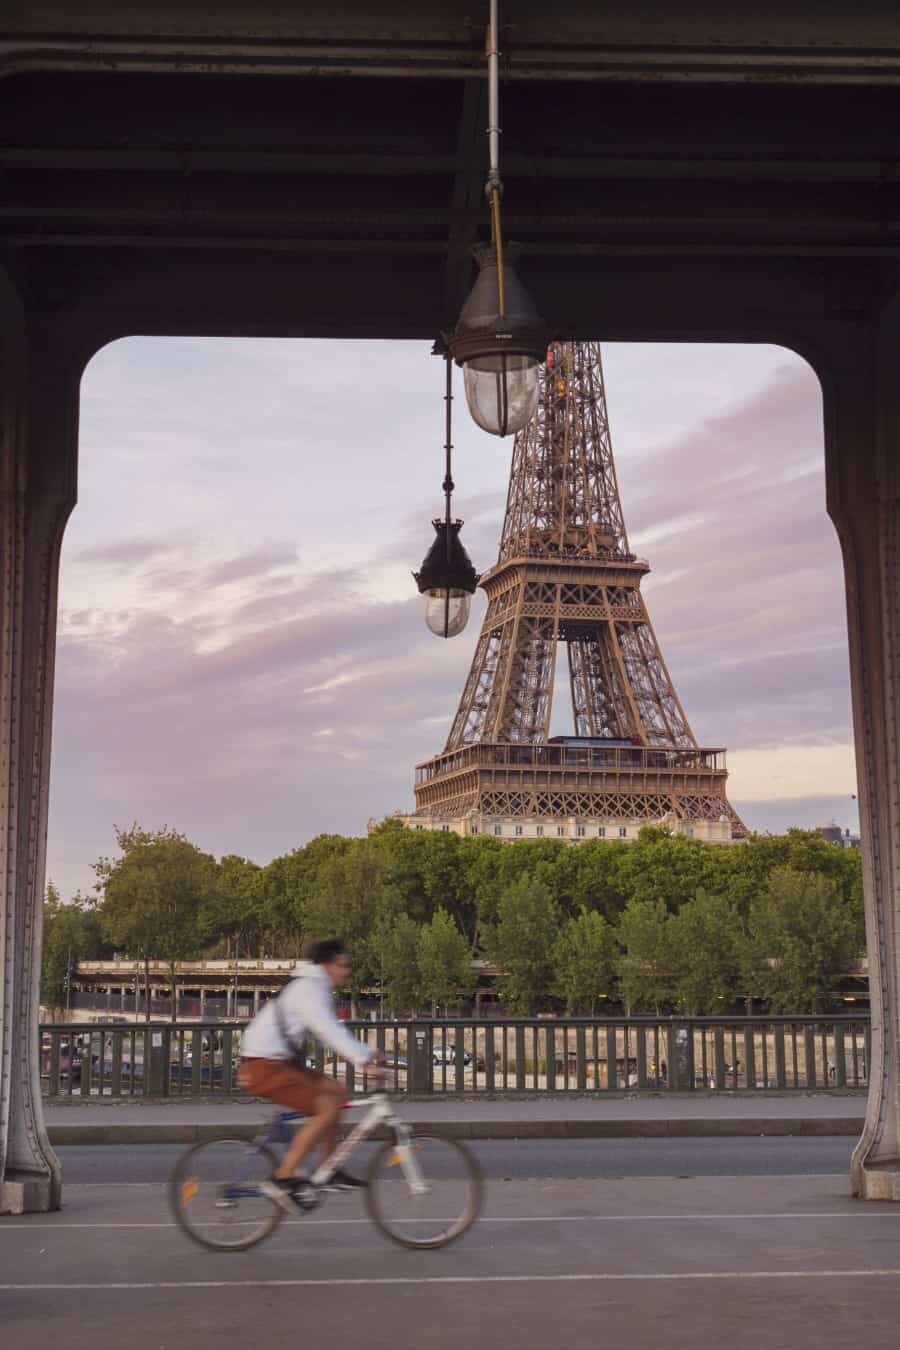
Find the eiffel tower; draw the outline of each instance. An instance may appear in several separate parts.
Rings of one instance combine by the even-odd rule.
[[[516,837],[629,838],[650,822],[711,841],[730,842],[748,833],[726,798],[725,750],[699,747],[665,665],[639,586],[650,565],[630,551],[619,494],[609,432],[600,348],[596,343],[553,343],[542,373],[538,410],[532,422],[515,437],[505,518],[497,563],[480,579],[489,601],[474,658],[444,751],[416,768],[416,814],[405,818],[409,826]],[[561,644],[566,647],[574,736],[549,735]]]

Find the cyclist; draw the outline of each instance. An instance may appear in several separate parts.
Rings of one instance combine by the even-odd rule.
[[[305,1040],[308,1034],[379,1080],[383,1075],[383,1055],[360,1042],[343,1027],[335,1014],[332,991],[347,983],[352,965],[344,943],[335,937],[313,944],[309,960],[298,963],[287,986],[278,997],[266,1003],[243,1033],[239,1079],[244,1090],[310,1117],[299,1125],[281,1163],[260,1189],[284,1208],[290,1209],[298,1192],[309,1184],[307,1178],[296,1174],[301,1163],[317,1144],[322,1144],[327,1157],[337,1146],[338,1113],[347,1099],[343,1084],[307,1066]],[[366,1183],[338,1168],[328,1186],[343,1191],[363,1188]]]

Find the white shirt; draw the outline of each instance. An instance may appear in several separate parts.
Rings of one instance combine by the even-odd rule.
[[[322,966],[302,960],[295,968],[292,979],[279,996],[281,1015],[285,1033],[295,1046],[301,1045],[307,1036],[313,1037],[358,1067],[368,1063],[375,1053],[349,1033],[336,1016],[330,979]],[[254,1058],[291,1059],[295,1052],[282,1030],[275,1008],[276,1000],[272,999],[265,1004],[243,1033],[241,1044],[241,1056]]]

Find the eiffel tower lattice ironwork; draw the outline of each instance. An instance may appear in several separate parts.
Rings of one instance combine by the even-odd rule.
[[[699,747],[669,676],[639,588],[650,566],[629,549],[612,453],[599,344],[572,342],[552,344],[543,370],[537,416],[515,439],[505,519],[497,564],[480,579],[489,601],[474,658],[444,752],[417,767],[416,817],[478,821],[472,827],[504,832],[501,822],[532,821],[532,828],[515,833],[545,833],[543,822],[553,822],[557,834],[607,834],[606,823],[618,823],[620,836],[643,823],[666,821],[687,832],[721,840],[742,837],[747,831],[726,798],[725,751]],[[566,645],[574,737],[549,736],[561,644]]]

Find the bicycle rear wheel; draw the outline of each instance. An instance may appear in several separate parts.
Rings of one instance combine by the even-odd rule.
[[[405,1160],[402,1143],[388,1143],[373,1156],[368,1172],[365,1199],[370,1216],[378,1228],[392,1241],[409,1248],[436,1248],[445,1246],[465,1233],[478,1216],[481,1208],[483,1189],[481,1172],[472,1154],[457,1141],[425,1135],[413,1135],[409,1141],[418,1178]]]
[[[243,1250],[262,1240],[277,1226],[284,1214],[282,1208],[259,1191],[259,1183],[271,1175],[278,1162],[274,1152],[246,1140],[224,1139],[197,1144],[184,1153],[176,1165],[170,1181],[169,1194],[172,1211],[181,1228],[197,1243],[215,1250]]]

